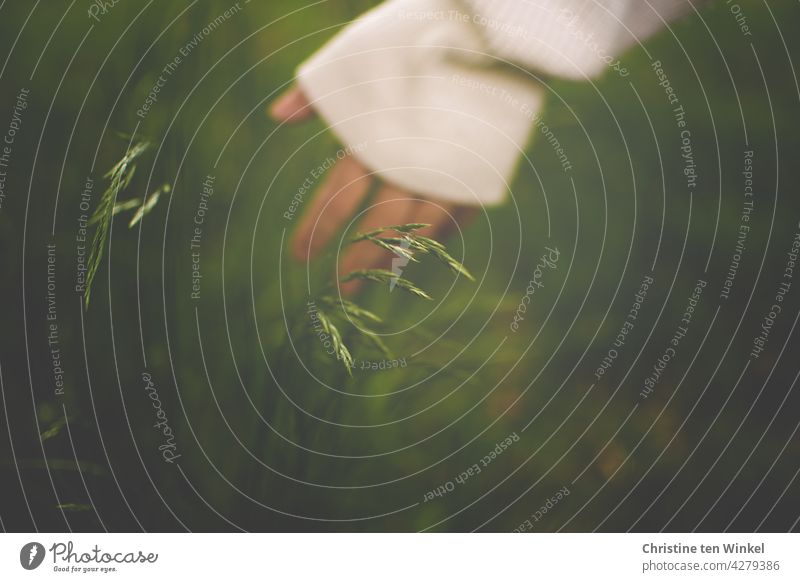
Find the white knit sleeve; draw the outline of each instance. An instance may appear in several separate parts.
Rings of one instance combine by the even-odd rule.
[[[688,0],[388,0],[350,24],[298,69],[298,82],[313,105],[334,132],[366,166],[384,178],[414,192],[447,201],[476,205],[499,203],[505,198],[513,173],[530,136],[532,125],[543,103],[544,92],[535,75],[541,73],[582,79],[605,70],[608,55],[617,55],[629,45],[644,38],[691,7]],[[503,59],[521,67],[501,66]]]
[[[514,74],[495,66],[496,62],[484,52],[485,39],[457,0],[389,0],[353,22],[299,68],[298,82],[314,106],[333,131],[365,165],[389,181],[415,192],[445,201],[476,205],[500,203],[506,195],[509,183],[530,136],[533,117],[543,104],[542,85],[523,73]]]
[[[474,24],[480,28],[486,40],[488,51],[498,57],[550,75],[578,79],[583,79],[601,74],[607,67],[610,59],[614,59],[633,44],[644,41],[671,21],[691,11],[692,5],[689,0],[462,0],[464,9],[472,14]],[[694,0],[695,5],[704,4],[708,0]]]

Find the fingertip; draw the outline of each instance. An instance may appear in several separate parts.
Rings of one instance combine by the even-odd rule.
[[[303,231],[300,231],[295,234],[292,240],[291,247],[291,254],[294,259],[299,262],[308,262],[310,259],[310,251],[307,237]]]
[[[267,115],[270,118],[274,121],[284,121],[281,117],[281,110],[282,106],[281,102],[281,98],[277,98],[279,99],[269,104],[266,109]]]
[[[295,122],[308,119],[314,115],[313,109],[303,93],[298,87],[294,87],[283,94],[274,101],[268,108],[268,114],[274,120],[280,122]]]
[[[296,246],[292,248],[291,256],[294,260],[298,262],[308,262],[309,258],[308,253],[300,247]]]
[[[351,297],[357,294],[361,290],[363,283],[360,281],[354,280],[356,281],[349,281],[345,283],[340,283],[340,291],[342,296],[347,297]]]
[[[292,104],[291,95],[285,94],[272,103],[268,108],[268,115],[275,121],[281,122],[289,120],[294,110]]]

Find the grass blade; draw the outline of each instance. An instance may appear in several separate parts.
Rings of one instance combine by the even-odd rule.
[[[434,299],[424,291],[417,287],[409,280],[399,277],[390,271],[381,269],[368,269],[366,270],[359,270],[352,272],[345,277],[341,279],[341,282],[347,282],[355,280],[362,280],[375,282],[389,284],[393,281],[396,286],[418,297],[428,300]]]
[[[90,219],[89,224],[97,225],[91,245],[87,268],[84,301],[87,309],[90,301],[92,285],[100,265],[114,213],[114,208],[120,193],[129,186],[136,169],[135,161],[150,148],[151,144],[145,140],[137,143],[128,150],[125,155],[104,177],[110,180],[109,186],[102,195],[95,210]]]

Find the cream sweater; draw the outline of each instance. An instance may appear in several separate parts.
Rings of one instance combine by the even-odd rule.
[[[692,9],[688,0],[388,0],[351,23],[298,69],[298,81],[313,105],[345,145],[356,150],[361,161],[384,178],[416,193],[446,201],[476,205],[494,205],[504,200],[516,166],[528,142],[534,122],[545,98],[541,76],[587,79],[601,74],[618,55],[632,44],[642,41],[670,21]]]

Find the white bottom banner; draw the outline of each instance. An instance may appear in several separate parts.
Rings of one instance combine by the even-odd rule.
[[[577,580],[581,578],[619,581],[632,580],[800,580],[800,536],[793,534],[428,534],[3,534],[0,538],[0,580],[172,580],[180,576],[199,575],[205,580],[223,576],[229,579],[358,581],[459,580]]]

